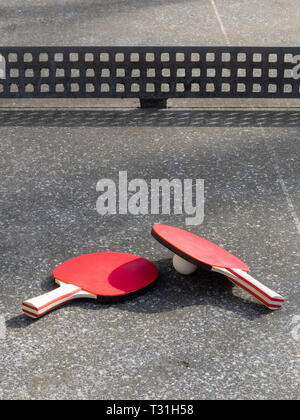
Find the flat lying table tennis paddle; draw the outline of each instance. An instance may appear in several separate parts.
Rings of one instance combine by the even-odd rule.
[[[242,288],[259,300],[270,309],[274,310],[281,308],[284,298],[261,283],[248,274],[249,267],[238,258],[219,246],[207,240],[187,231],[175,227],[159,224],[153,225],[152,235],[155,239],[174,253],[173,262],[174,267],[183,274],[187,274],[192,272],[198,267],[206,269],[223,274],[236,285]]]
[[[33,318],[38,318],[55,308],[75,298],[89,298],[96,299],[101,302],[114,302],[137,296],[147,291],[158,277],[158,269],[153,263],[143,258],[129,254],[114,252],[104,252],[102,253],[95,253],[78,256],[63,263],[54,269],[53,274],[55,281],[60,287],[40,296],[24,301],[22,305],[22,309],[25,314]]]

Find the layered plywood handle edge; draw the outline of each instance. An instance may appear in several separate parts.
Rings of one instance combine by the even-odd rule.
[[[240,269],[225,268],[213,266],[210,270],[221,274],[226,276],[229,280],[246,291],[257,299],[267,307],[272,310],[280,309],[284,302],[284,298],[280,295],[261,283],[246,272]],[[175,254],[173,254],[173,265],[176,270],[182,274],[192,273],[198,267],[187,261]],[[182,266],[188,271],[181,270],[180,262],[186,263]]]
[[[56,279],[56,283],[60,286],[59,287],[51,291],[34,298],[29,299],[22,302],[22,309],[24,314],[32,318],[38,318],[42,316],[57,307],[71,300],[78,298],[84,298],[84,297],[97,299],[97,296],[83,290],[77,286],[61,282]]]
[[[267,307],[272,310],[280,309],[284,302],[284,298],[279,294],[261,283],[250,275],[244,271],[239,269],[228,269],[217,267],[212,267],[212,271],[220,273],[224,275],[231,281],[236,285],[242,288],[261,302]]]

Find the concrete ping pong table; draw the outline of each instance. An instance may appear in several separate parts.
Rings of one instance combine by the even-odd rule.
[[[300,98],[300,80],[296,78],[294,57],[300,54],[300,47],[0,47],[6,78],[0,79],[1,242],[0,335],[0,398],[153,399],[213,399],[298,398],[300,355],[298,326],[300,317],[299,302],[299,180],[300,154],[299,139],[300,113],[294,101]],[[128,179],[144,179],[149,185],[152,179],[203,179],[205,188],[204,218],[201,224],[188,228],[232,251],[252,266],[252,271],[285,296],[286,304],[282,310],[271,313],[218,275],[200,272],[184,278],[172,270],[170,254],[151,239],[151,226],[158,222],[184,227],[186,214],[109,214],[101,217],[96,210],[98,180],[105,178],[118,182],[119,172],[126,171]],[[161,272],[160,284],[147,295],[115,306],[98,306],[91,302],[75,302],[34,323],[22,315],[20,304],[24,298],[52,289],[51,270],[60,262],[77,255],[108,250],[135,253],[155,261]]]

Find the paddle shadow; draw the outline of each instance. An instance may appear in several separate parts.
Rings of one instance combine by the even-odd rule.
[[[198,305],[207,306],[215,306],[227,311],[240,315],[248,319],[253,319],[272,314],[270,310],[258,302],[251,301],[235,295],[233,292],[234,285],[227,278],[220,274],[204,270],[198,269],[192,274],[187,276],[181,275],[174,270],[171,259],[164,259],[154,262],[158,267],[160,272],[160,276],[156,286],[149,292],[133,301],[129,301],[119,306],[123,310],[139,313],[149,313],[147,314],[173,311],[179,308]]]

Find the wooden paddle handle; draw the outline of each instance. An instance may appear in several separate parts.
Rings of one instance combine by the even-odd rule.
[[[242,288],[252,295],[260,301],[271,310],[280,309],[285,299],[280,295],[261,283],[250,275],[244,271],[239,269],[234,269],[228,268],[228,269],[217,267],[212,267],[212,271],[214,271],[223,274],[228,277],[228,279],[238,286]]]
[[[49,292],[34,298],[26,300],[22,303],[22,309],[25,314],[30,317],[34,318],[38,318],[55,308],[73,299],[83,297],[96,298],[96,296],[90,293],[84,291],[80,288],[76,286],[70,284],[64,283],[58,281],[59,287]]]

